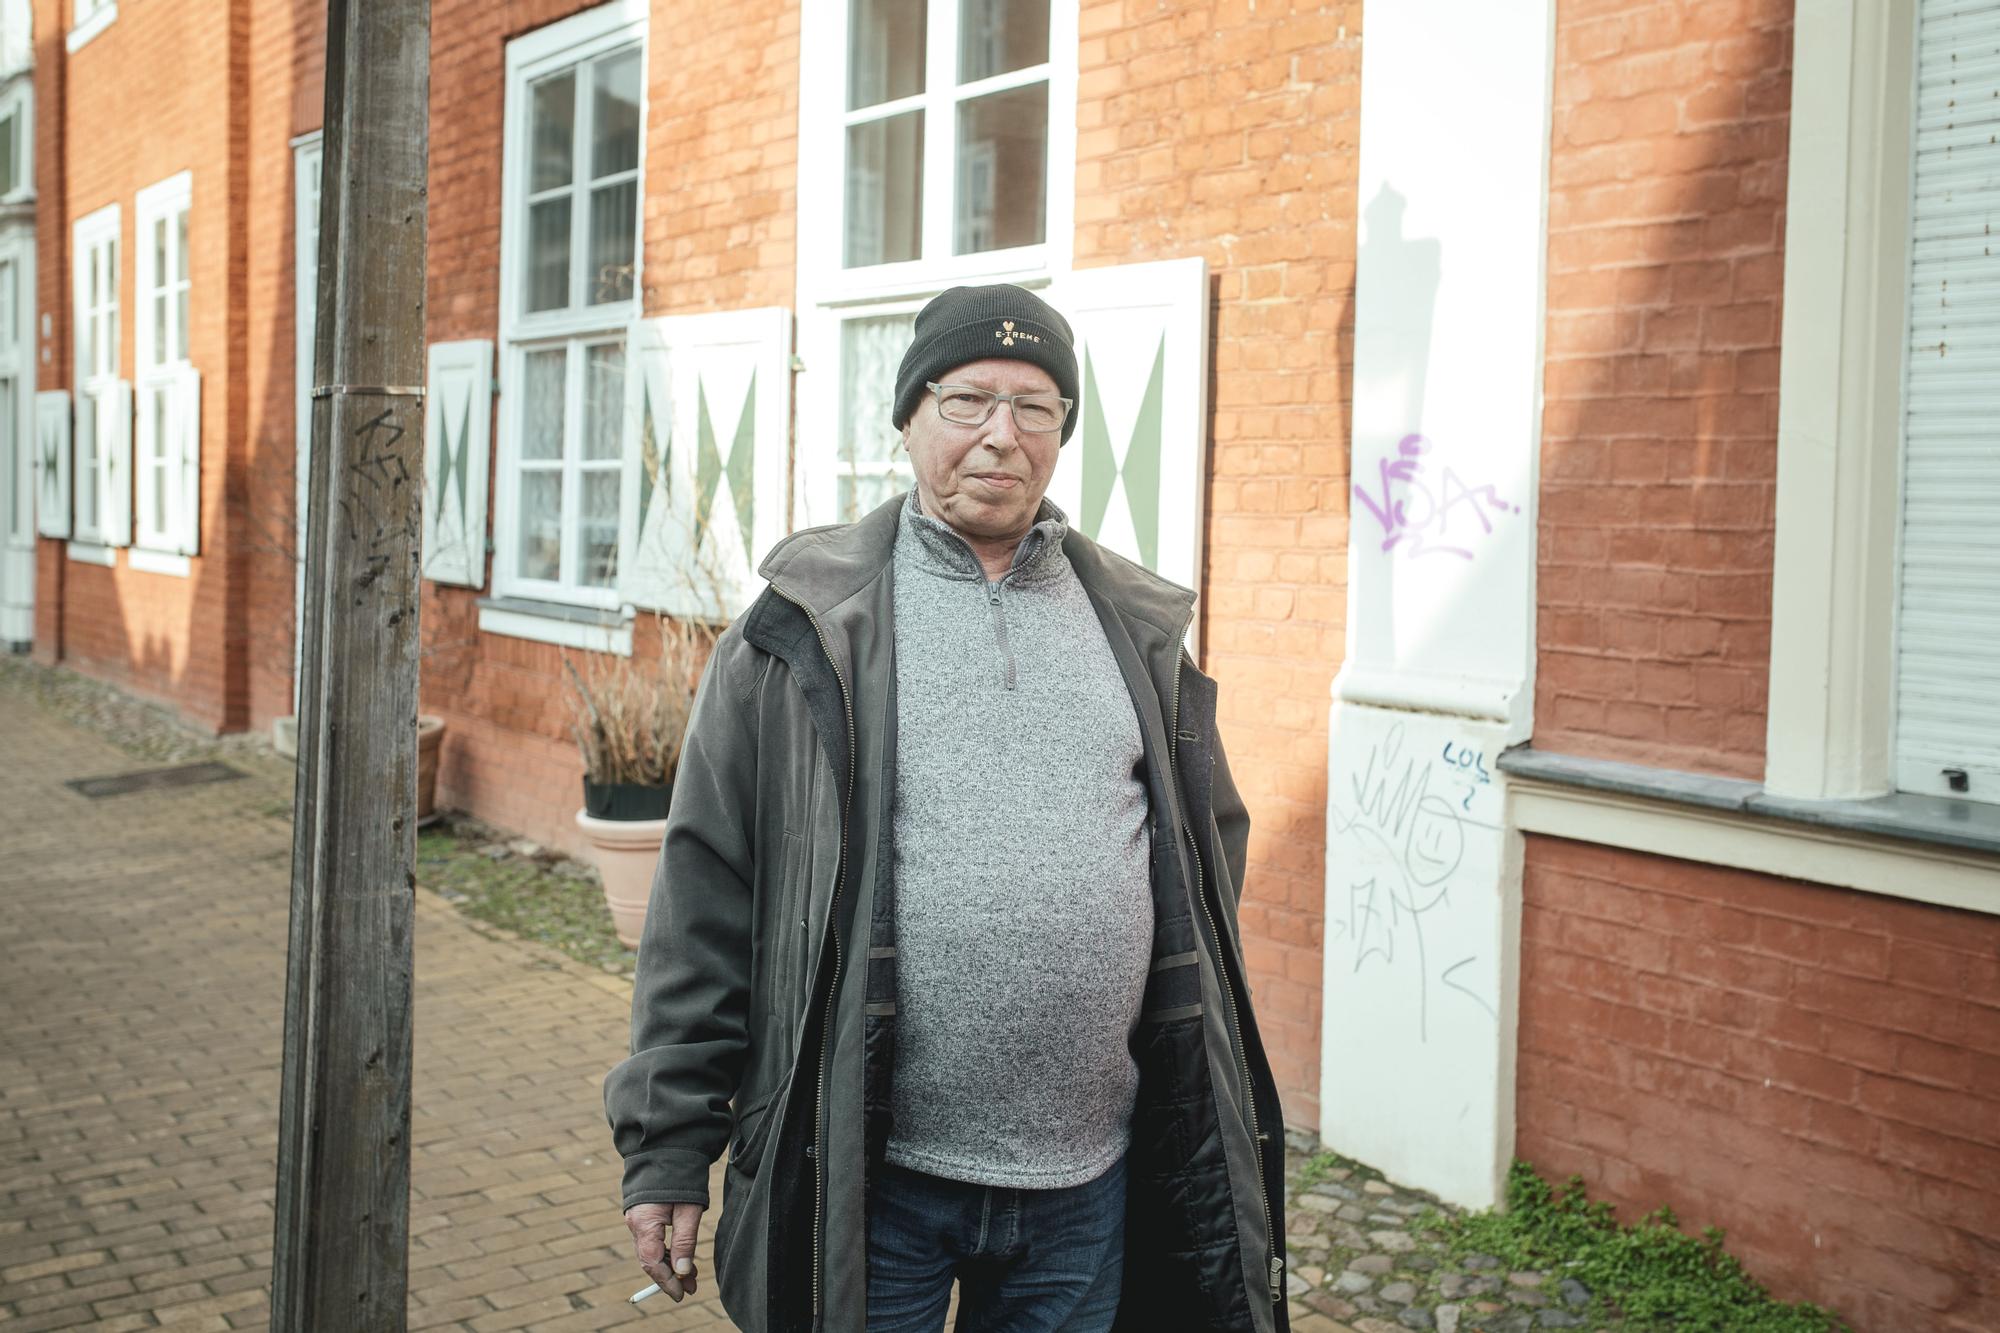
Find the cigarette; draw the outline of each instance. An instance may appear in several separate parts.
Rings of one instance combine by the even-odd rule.
[[[661,1288],[656,1282],[635,1293],[629,1299],[629,1303],[636,1304],[661,1291]]]

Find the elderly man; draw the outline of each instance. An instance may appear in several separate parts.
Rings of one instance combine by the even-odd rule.
[[[692,1256],[713,1160],[729,1151],[715,1255],[724,1309],[752,1333],[939,1330],[956,1280],[962,1330],[1285,1330],[1281,1114],[1250,1006],[1235,923],[1248,823],[1215,734],[1215,687],[1183,652],[1194,596],[1075,533],[1044,495],[1073,425],[1079,375],[1067,321],[1030,292],[1004,285],[946,291],[919,313],[891,409],[916,477],[915,490],[849,525],[803,531],[780,542],[760,567],[770,586],[719,641],[694,704],[639,958],[631,1054],[606,1079],[606,1109],[624,1166],[624,1204],[641,1266],[675,1300],[698,1285]]]

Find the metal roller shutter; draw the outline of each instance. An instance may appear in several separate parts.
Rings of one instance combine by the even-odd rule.
[[[1899,789],[2000,803],[2000,0],[1924,0],[1919,19],[1901,547],[1898,612],[1896,778]]]

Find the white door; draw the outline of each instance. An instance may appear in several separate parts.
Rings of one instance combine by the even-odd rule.
[[[32,641],[35,574],[35,527],[32,452],[33,432],[33,365],[29,350],[32,346],[34,247],[32,232],[0,240],[0,647],[23,649]]]
[[[321,155],[321,136],[317,132],[295,142],[295,287],[296,445],[295,500],[296,530],[293,547],[295,559],[295,617],[293,686],[294,716],[297,710],[304,630],[304,578],[307,543],[308,502],[315,333]]]

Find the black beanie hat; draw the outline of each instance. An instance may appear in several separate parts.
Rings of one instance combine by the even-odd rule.
[[[1063,316],[1035,295],[1011,283],[977,287],[955,287],[934,298],[916,315],[913,342],[905,353],[897,375],[891,424],[899,430],[908,422],[927,391],[926,385],[954,367],[986,358],[1016,358],[1042,367],[1055,381],[1058,393],[1075,403],[1079,396],[1079,375],[1070,326]],[[1072,435],[1078,414],[1073,407],[1061,430],[1063,443]]]

